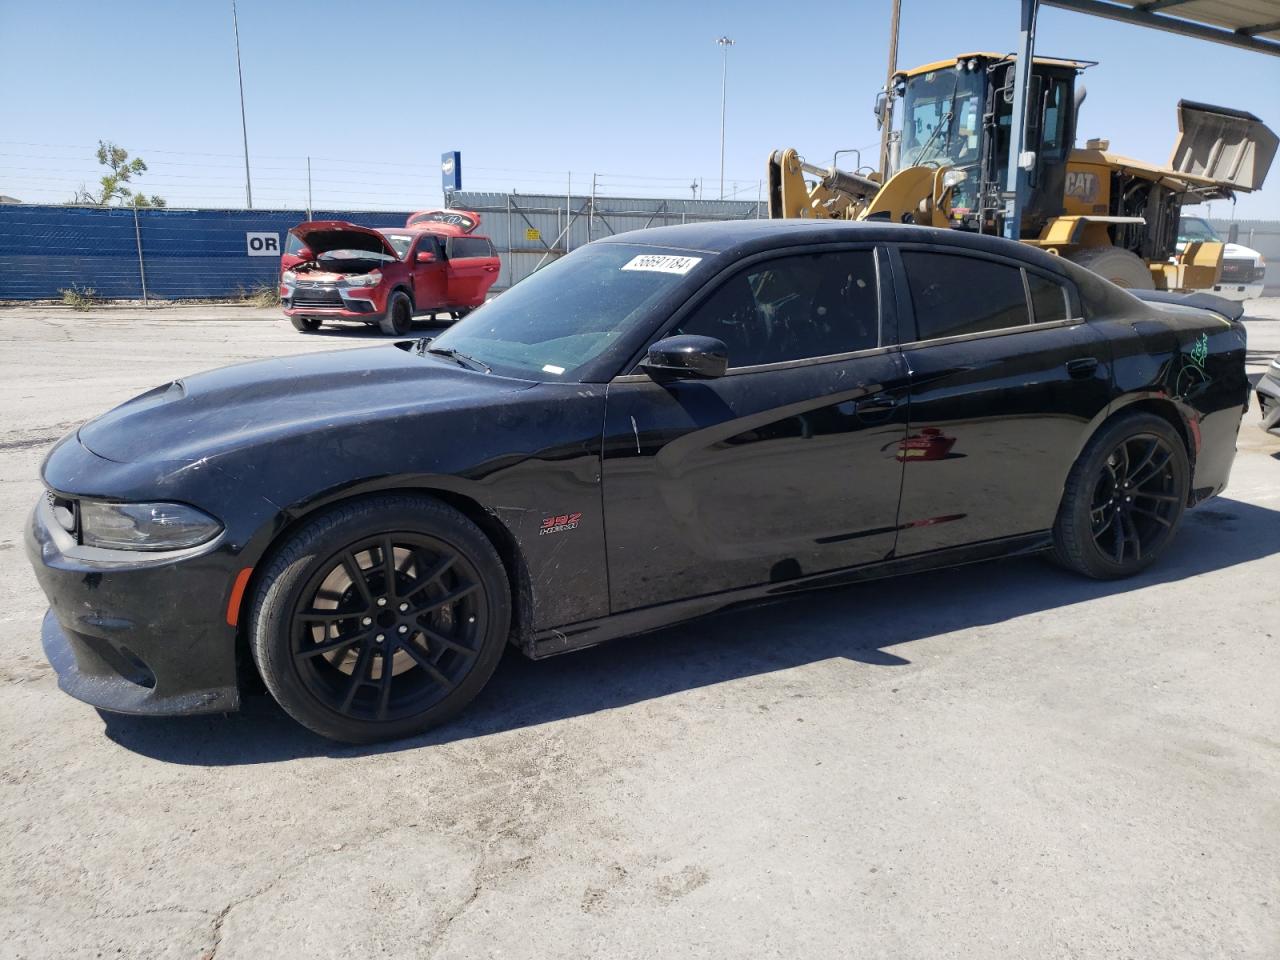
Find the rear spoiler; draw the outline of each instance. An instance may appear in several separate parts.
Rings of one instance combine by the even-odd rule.
[[[1229,300],[1202,292],[1178,293],[1169,291],[1151,290],[1131,290],[1127,291],[1145,302],[1186,306],[1207,310],[1217,314],[1231,321],[1239,321],[1243,316],[1245,311],[1244,302]]]

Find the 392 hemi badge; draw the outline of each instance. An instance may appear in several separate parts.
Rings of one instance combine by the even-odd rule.
[[[581,512],[547,517],[543,519],[539,532],[539,536],[575,530],[579,525],[582,516]]]

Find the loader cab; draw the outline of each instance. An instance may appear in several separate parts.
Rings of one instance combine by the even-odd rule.
[[[998,233],[1009,159],[1013,96],[1013,58],[995,54],[971,54],[904,72],[895,77],[895,94],[902,106],[894,112],[898,127],[891,156],[891,174],[911,166],[950,166],[954,171],[949,217],[956,227]],[[1037,236],[1047,220],[1062,214],[1068,160],[1074,140],[1076,123],[1075,77],[1089,63],[1037,58],[1031,81],[1026,142],[1035,155],[1035,165],[1029,173],[1030,197],[1023,210],[1022,236]]]

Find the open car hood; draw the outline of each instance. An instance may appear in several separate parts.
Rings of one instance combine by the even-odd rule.
[[[398,255],[385,236],[376,230],[343,221],[307,221],[292,228],[289,232],[296,236],[317,256],[334,250],[349,249],[388,254],[398,260]]]
[[[1277,136],[1256,116],[1248,112],[1196,102],[1181,100],[1178,105],[1179,134],[1168,165],[1178,172],[1206,178],[1242,192],[1256,191],[1262,187],[1277,150]]]
[[[406,227],[430,227],[433,232],[445,235],[463,235],[471,233],[480,226],[482,219],[477,212],[455,209],[434,209],[416,212],[410,215],[406,222]]]

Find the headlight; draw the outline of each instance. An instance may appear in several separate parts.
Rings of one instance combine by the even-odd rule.
[[[378,285],[382,279],[382,275],[378,270],[364,275],[353,276],[347,277],[339,281],[340,285],[351,287],[372,287]]]
[[[281,275],[281,282],[291,282],[295,280],[296,274],[291,270],[284,270]]]
[[[209,541],[223,529],[218,521],[192,506],[176,503],[116,503],[82,500],[80,505],[81,542],[87,546],[114,549],[154,551],[191,547]]]

